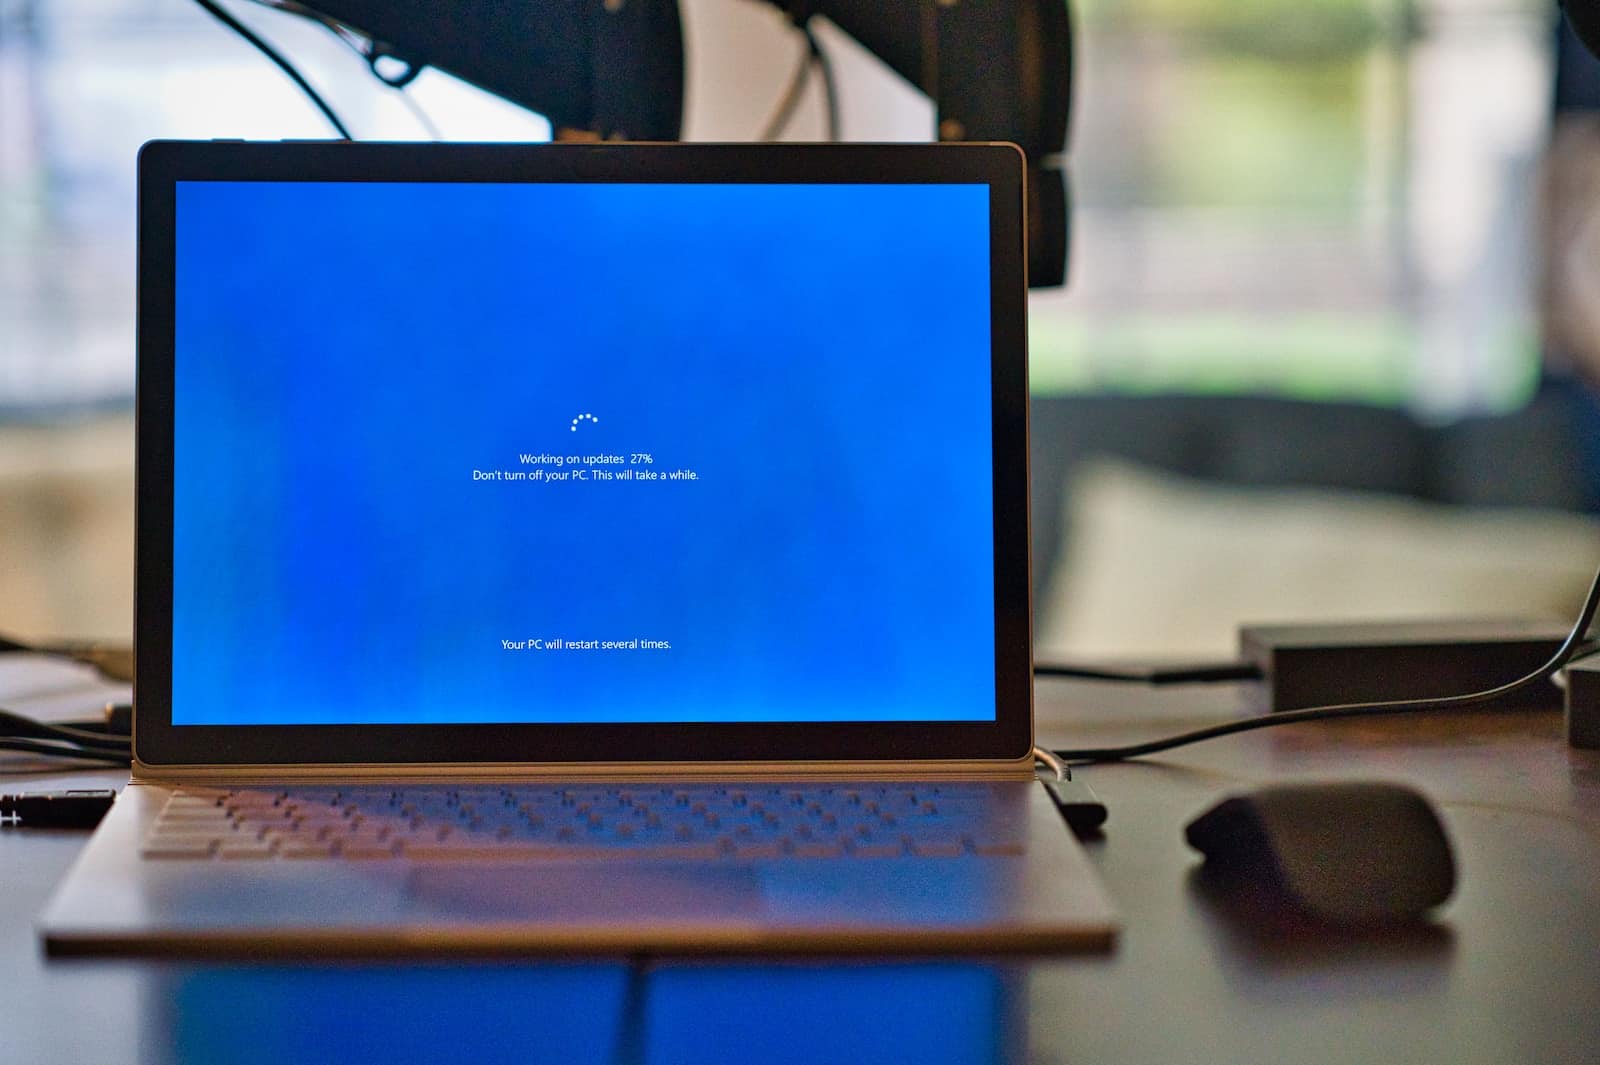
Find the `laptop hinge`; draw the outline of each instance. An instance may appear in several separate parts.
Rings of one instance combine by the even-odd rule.
[[[695,781],[948,779],[953,780],[1032,780],[1032,758],[1009,762],[977,761],[934,761],[778,763],[555,763],[534,765],[503,763],[451,763],[346,765],[152,766],[136,762],[132,779],[137,783],[208,782],[238,783],[341,780],[358,781],[402,780],[479,781]]]

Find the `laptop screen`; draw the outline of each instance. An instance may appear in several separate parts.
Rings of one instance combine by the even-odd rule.
[[[175,196],[171,718],[173,725],[993,721],[996,696],[989,189],[985,184],[522,184],[180,180]]]

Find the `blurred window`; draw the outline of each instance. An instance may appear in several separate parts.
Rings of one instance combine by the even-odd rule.
[[[135,157],[140,144],[154,138],[262,137],[331,137],[326,121],[287,79],[256,51],[188,0],[0,0],[0,421],[127,405],[133,390]],[[449,139],[548,140],[547,121],[429,69],[403,94],[379,84],[356,54],[324,28],[258,5],[225,0],[230,9],[294,62],[359,138],[429,139],[429,122]]]
[[[1073,277],[1068,291],[1033,296],[1032,360],[1035,391],[1251,392],[1405,405],[1436,415],[1511,408],[1528,397],[1538,377],[1538,352],[1532,309],[1535,169],[1548,132],[1553,3],[1524,0],[1081,0],[1072,166],[1075,193]]]

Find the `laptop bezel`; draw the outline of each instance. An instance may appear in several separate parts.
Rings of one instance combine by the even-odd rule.
[[[135,756],[141,767],[673,764],[1011,762],[1027,758],[1032,747],[1031,588],[1029,561],[1024,157],[1014,145],[578,145],[171,142],[147,143],[139,157]],[[995,617],[994,721],[920,722],[337,725],[173,725],[171,718],[172,635],[175,220],[178,181],[236,181],[980,183],[989,185]]]

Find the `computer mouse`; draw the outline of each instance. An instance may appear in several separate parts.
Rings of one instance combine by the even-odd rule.
[[[1393,924],[1416,920],[1451,897],[1456,882],[1455,860],[1441,821],[1426,798],[1409,787],[1381,782],[1327,782],[1270,786],[1228,798],[1187,824],[1187,841],[1206,856],[1206,866],[1262,879],[1281,890],[1287,901],[1312,916],[1337,924]]]

